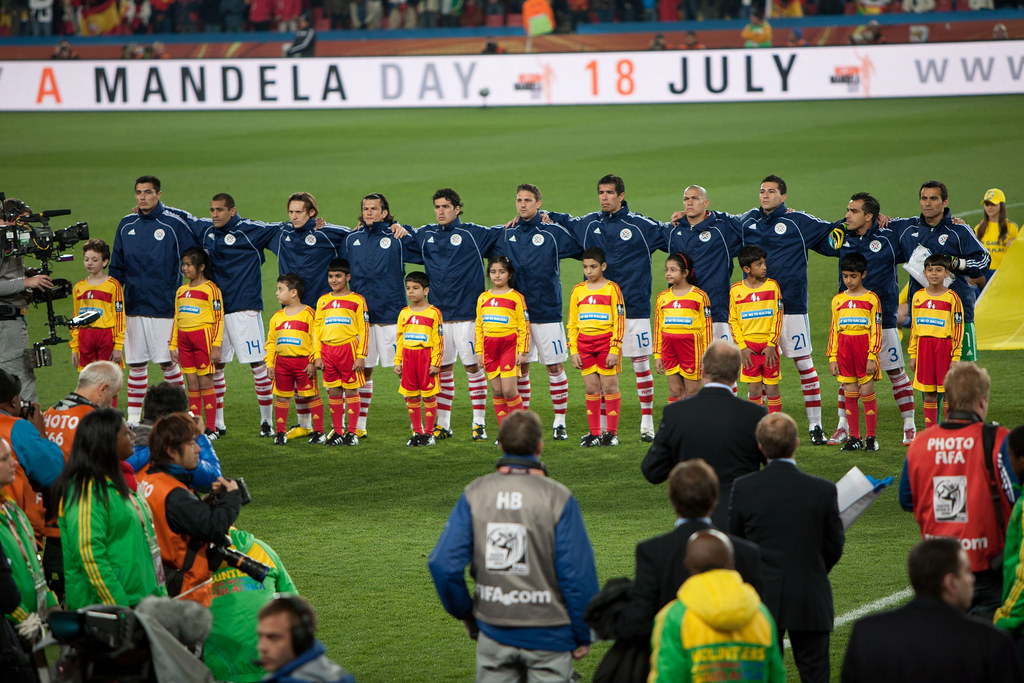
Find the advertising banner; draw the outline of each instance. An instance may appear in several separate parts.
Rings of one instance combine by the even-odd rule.
[[[297,109],[615,104],[847,99],[1007,94],[1024,93],[1024,40],[937,44],[602,53],[285,59],[113,61],[21,61],[0,63],[0,111],[63,111]]]

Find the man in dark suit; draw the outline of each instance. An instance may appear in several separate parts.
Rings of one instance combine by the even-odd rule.
[[[841,678],[844,683],[870,682],[875,683],[946,680],[961,683],[1001,683],[1022,680],[1009,636],[989,624],[964,615],[972,603],[974,578],[968,557],[956,539],[940,537],[922,541],[911,550],[908,560],[908,575],[916,596],[911,602],[896,610],[866,617],[855,623],[847,647]]]
[[[616,628],[618,638],[641,642],[649,646],[654,617],[663,606],[676,599],[679,588],[691,574],[684,566],[688,541],[695,532],[714,527],[709,516],[718,499],[718,482],[714,470],[702,459],[698,458],[675,465],[668,478],[668,495],[677,515],[676,527],[672,532],[643,541],[637,546],[635,580],[629,592],[629,600],[619,617]],[[736,537],[730,537],[733,543],[735,567],[746,583],[751,584],[760,593],[762,586],[761,554],[755,544]]]
[[[728,521],[728,504],[733,483],[736,478],[757,471],[765,461],[757,446],[754,433],[758,422],[766,413],[763,407],[735,396],[731,387],[739,378],[742,359],[739,349],[730,342],[718,339],[709,345],[702,359],[702,374],[703,388],[692,398],[671,403],[664,408],[662,419],[653,442],[641,465],[643,476],[654,485],[665,481],[675,464],[693,458],[704,458],[718,476],[720,493],[718,505],[711,515],[712,522],[720,529],[725,529]]]
[[[775,618],[780,637],[788,631],[796,665],[803,683],[827,683],[830,674],[829,639],[833,627],[834,607],[828,573],[841,557],[845,534],[839,514],[836,488],[834,483],[800,472],[793,457],[798,445],[797,426],[794,420],[783,412],[766,415],[759,423],[756,432],[757,443],[769,463],[763,471],[737,478],[733,488],[729,512],[729,532],[759,544],[764,569],[763,601]]]

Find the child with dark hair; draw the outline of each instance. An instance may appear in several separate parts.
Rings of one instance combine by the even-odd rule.
[[[411,447],[435,445],[436,441],[433,435],[437,406],[436,396],[440,387],[438,379],[443,351],[442,315],[438,309],[426,301],[429,291],[429,279],[423,271],[413,271],[406,276],[405,283],[408,305],[400,313],[397,323],[396,354],[394,361],[394,370],[401,378],[400,392],[405,398],[413,433],[406,445]]]
[[[208,279],[211,270],[209,257],[204,250],[194,247],[186,250],[181,257],[181,271],[187,283],[178,288],[175,299],[175,313],[169,347],[172,362],[179,363],[185,377],[189,400],[189,409],[196,415],[203,415],[205,420],[205,434],[211,438],[218,438],[215,427],[217,402],[213,381],[214,366],[219,361],[223,330],[223,312],[221,292],[215,283]]]
[[[653,345],[656,371],[667,376],[669,387],[669,402],[695,395],[702,386],[702,357],[708,345],[712,340],[712,319],[709,296],[697,286],[693,261],[686,252],[678,252],[669,255],[666,261],[665,276],[669,287],[658,294],[655,307],[654,341]]]

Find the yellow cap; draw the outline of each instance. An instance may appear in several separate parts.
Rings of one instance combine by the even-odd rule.
[[[982,203],[989,202],[997,205],[1006,201],[1004,192],[996,187],[991,189],[987,190],[983,198]]]

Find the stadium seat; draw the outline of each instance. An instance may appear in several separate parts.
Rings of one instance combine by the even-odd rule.
[[[844,5],[844,15],[853,15],[857,13],[856,3],[848,0]]]
[[[504,26],[504,16],[497,14],[486,14],[485,26],[490,27],[500,27]]]
[[[314,27],[316,31],[321,32],[328,31],[332,30],[331,22],[330,18],[324,17],[315,20]]]
[[[953,12],[953,5],[952,0],[936,0],[934,12]]]
[[[522,26],[522,15],[518,13],[515,14],[511,13],[507,15],[507,19],[506,26]]]
[[[323,7],[312,7],[312,15],[315,23],[324,17],[324,12]]]

